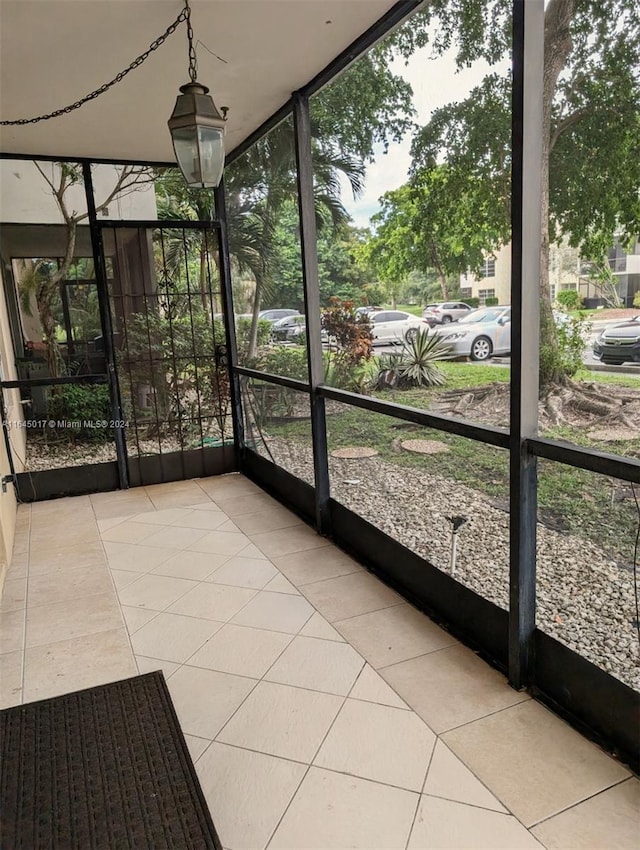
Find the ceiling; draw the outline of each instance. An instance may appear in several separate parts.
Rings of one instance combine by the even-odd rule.
[[[285,103],[293,91],[302,87],[394,5],[394,0],[191,0],[192,22],[197,48],[199,81],[209,86],[217,107],[228,106],[227,151],[231,151]],[[0,0],[0,119],[7,120],[37,116],[73,103],[114,77],[161,35],[183,8],[182,0]],[[5,152],[33,155],[158,162],[175,161],[167,124],[180,86],[188,81],[186,27],[183,22],[175,33],[139,67],[108,92],[68,115],[33,125],[0,128],[0,149]]]

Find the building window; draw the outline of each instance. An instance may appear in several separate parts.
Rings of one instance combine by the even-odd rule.
[[[487,289],[479,290],[478,294],[480,306],[484,306],[487,298],[495,298],[495,289],[491,289]]]
[[[463,299],[472,297],[472,287],[461,287],[460,292],[460,297]]]
[[[488,258],[484,260],[484,264],[481,270],[481,277],[484,278],[495,277],[495,258]]]

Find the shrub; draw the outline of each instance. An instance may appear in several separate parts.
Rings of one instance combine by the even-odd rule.
[[[376,384],[377,388],[394,387],[407,388],[419,386],[427,387],[442,386],[446,379],[444,374],[435,364],[446,357],[449,351],[449,346],[442,342],[439,337],[433,335],[429,336],[427,331],[419,331],[418,335],[410,341],[403,341],[400,353],[383,356],[380,360],[380,369]]]
[[[356,315],[353,301],[344,301],[333,296],[330,300],[330,307],[323,312],[321,319],[322,328],[327,334],[330,340],[334,342],[341,358],[357,365],[372,356],[372,345],[373,339],[371,325],[366,315]]]
[[[467,298],[461,299],[462,303],[466,304],[470,307],[475,309],[479,307],[479,297],[469,297]]]
[[[560,360],[563,372],[570,378],[583,366],[583,354],[587,337],[592,325],[582,314],[570,318],[567,323],[560,324],[557,329]]]
[[[497,306],[499,303],[499,299],[494,296],[490,296],[485,299],[485,306],[489,307],[493,306]]]
[[[575,290],[562,290],[557,293],[556,298],[557,303],[567,311],[574,311],[580,309],[582,306],[583,300],[581,295]]]
[[[640,308],[640,290],[638,290],[635,294],[633,301],[633,306],[637,308]]]
[[[257,427],[261,428],[270,420],[276,417],[290,417],[294,416],[301,397],[300,393],[291,389],[258,381],[248,380],[247,385],[251,392],[250,404]],[[254,359],[247,362],[247,366],[263,372],[308,382],[308,370],[306,350],[301,347],[294,347],[282,345],[276,345],[263,351]]]
[[[308,381],[308,371],[306,350],[302,348],[280,345],[276,345],[262,351],[259,356],[247,364],[250,368],[284,377]]]
[[[111,420],[110,393],[108,385],[104,384],[68,384],[51,388],[47,406],[47,415],[50,420],[64,420],[79,423],[79,427],[60,429],[53,431],[57,436],[72,439],[78,437],[99,439],[103,440],[107,439],[110,433],[110,429],[102,427],[91,427],[90,423],[107,421]]]

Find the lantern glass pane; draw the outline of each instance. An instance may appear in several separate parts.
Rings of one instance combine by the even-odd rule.
[[[172,135],[174,150],[178,164],[188,185],[200,185],[200,165],[198,153],[197,138],[197,131],[196,126],[174,129]]]
[[[202,187],[214,187],[218,185],[222,177],[224,165],[224,131],[218,128],[208,127],[198,127],[199,146]]]

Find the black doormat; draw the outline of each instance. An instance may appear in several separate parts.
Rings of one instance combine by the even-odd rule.
[[[4,850],[208,850],[222,850],[162,674],[157,672],[0,711],[0,847]]]

